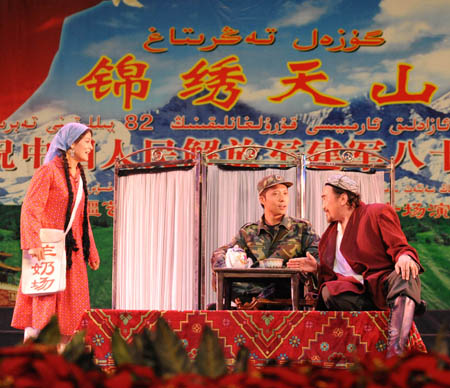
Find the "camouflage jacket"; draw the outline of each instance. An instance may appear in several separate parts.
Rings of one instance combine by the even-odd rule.
[[[283,258],[285,263],[292,258],[306,256],[306,252],[310,252],[313,256],[318,257],[318,246],[319,238],[312,228],[310,223],[306,220],[285,216],[280,224],[275,227],[274,235],[271,234],[269,228],[264,222],[264,216],[258,222],[248,223],[241,227],[238,234],[234,237],[230,243],[215,250],[211,258],[212,267],[225,267],[225,257],[227,250],[237,244],[246,252],[247,256],[253,260],[253,267],[257,267],[260,260],[268,258]]]

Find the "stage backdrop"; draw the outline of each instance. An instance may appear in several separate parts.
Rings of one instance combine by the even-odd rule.
[[[51,137],[65,123],[75,120],[88,124],[93,130],[96,145],[87,164],[90,196],[89,210],[102,260],[101,271],[89,274],[93,307],[110,307],[111,292],[112,220],[113,214],[113,164],[116,158],[145,147],[166,145],[208,152],[223,146],[252,143],[309,155],[323,149],[349,147],[375,151],[394,159],[396,166],[396,207],[409,240],[418,250],[427,272],[422,276],[424,295],[433,309],[448,309],[450,305],[449,277],[450,213],[450,116],[450,11],[447,0],[344,0],[172,0],[168,2],[153,0],[76,0],[1,0],[0,5],[0,45],[2,52],[0,67],[0,250],[14,254],[7,264],[19,265],[19,217],[21,204],[33,173],[41,164]],[[229,158],[241,158],[242,154],[230,152]],[[169,153],[163,157],[167,160],[174,156]],[[271,158],[282,158],[273,152]]]

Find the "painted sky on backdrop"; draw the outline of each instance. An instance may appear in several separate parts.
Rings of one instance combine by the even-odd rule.
[[[309,0],[303,1],[267,0],[190,0],[163,2],[159,0],[141,0],[142,8],[131,7],[121,3],[116,8],[111,1],[106,1],[91,9],[69,17],[64,24],[59,52],[54,60],[49,78],[18,113],[36,110],[35,100],[72,113],[75,106],[78,114],[99,114],[103,117],[123,117],[122,99],[110,96],[99,102],[94,101],[91,93],[76,85],[76,81],[88,73],[103,54],[115,62],[128,53],[149,64],[146,76],[152,79],[151,89],[146,101],[133,100],[133,113],[160,108],[181,89],[180,73],[188,71],[200,58],[205,58],[210,64],[231,54],[238,55],[248,82],[243,87],[244,91],[241,100],[260,110],[285,114],[309,112],[323,107],[313,104],[310,95],[299,93],[280,104],[267,102],[267,97],[277,95],[288,89],[280,84],[280,78],[292,76],[285,65],[289,61],[300,61],[318,58],[322,61],[322,69],[329,77],[329,82],[315,82],[314,87],[325,93],[347,100],[368,93],[372,82],[395,83],[397,63],[404,62],[414,65],[409,86],[412,91],[421,91],[424,82],[432,82],[439,87],[434,99],[450,90],[450,33],[448,0],[386,0],[380,1],[338,0]],[[239,29],[243,38],[254,30],[262,37],[266,27],[277,27],[276,42],[271,46],[254,46],[242,42],[237,46],[219,47],[211,52],[199,52],[195,46],[171,46],[169,42],[169,27],[175,27],[179,32],[184,27],[192,27],[196,34],[204,32],[207,42],[213,36],[219,36],[222,28],[227,25]],[[369,31],[382,29],[386,43],[381,47],[362,47],[354,53],[330,53],[320,46],[311,52],[300,52],[292,48],[292,42],[297,37],[304,46],[310,44],[314,27],[318,29],[319,35],[326,34],[339,39],[338,29],[343,28],[350,40],[352,29],[358,29],[362,35]],[[166,38],[154,47],[168,47],[168,53],[152,54],[142,48],[152,26]]]

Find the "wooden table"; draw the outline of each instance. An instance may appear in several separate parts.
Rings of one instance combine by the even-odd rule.
[[[304,283],[303,281],[304,277],[302,275],[300,270],[288,268],[251,268],[247,269],[229,268],[214,268],[214,272],[216,273],[217,295],[217,310],[230,309],[231,305],[231,290],[233,281],[250,281],[256,279],[268,279],[266,278],[276,279],[285,278],[290,279],[291,285],[291,294],[292,310],[298,310],[300,303],[300,291],[299,286]],[[304,292],[302,292],[302,297],[303,298]]]

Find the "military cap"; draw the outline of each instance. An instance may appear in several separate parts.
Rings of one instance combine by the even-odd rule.
[[[329,185],[338,188],[351,192],[355,194],[359,194],[359,187],[357,183],[352,179],[345,175],[341,174],[336,174],[331,176],[326,180],[325,185]]]
[[[289,187],[293,185],[293,183],[287,180],[282,176],[277,174],[272,174],[274,175],[270,175],[263,178],[258,182],[257,187],[258,194],[260,194],[266,189],[270,187],[274,186],[278,184],[283,184]]]

